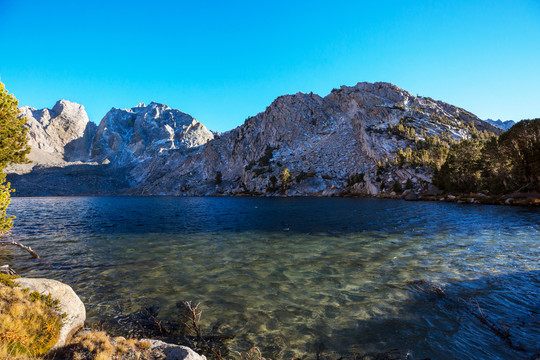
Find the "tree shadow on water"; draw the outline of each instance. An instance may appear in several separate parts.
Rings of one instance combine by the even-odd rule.
[[[398,305],[398,316],[374,318],[357,322],[356,326],[334,330],[330,336],[313,341],[316,358],[387,359],[526,359],[540,359],[540,270],[490,276],[472,280],[458,281],[442,286],[421,280],[410,282],[407,289],[411,292],[411,298]],[[346,354],[342,349],[348,349]]]

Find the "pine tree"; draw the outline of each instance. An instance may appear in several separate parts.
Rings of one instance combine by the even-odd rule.
[[[27,129],[24,125],[27,119],[23,118],[19,118],[18,101],[12,94],[8,94],[4,84],[0,81],[0,235],[6,234],[11,229],[12,225],[13,216],[7,217],[7,209],[10,202],[10,193],[14,191],[10,187],[10,183],[6,183],[6,176],[4,171],[8,165],[18,163],[23,163],[28,161],[26,157],[30,150],[27,144]]]

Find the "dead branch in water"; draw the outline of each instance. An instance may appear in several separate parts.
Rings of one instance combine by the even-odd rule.
[[[230,337],[224,336],[203,336],[200,326],[200,321],[202,312],[199,308],[200,303],[194,306],[192,305],[191,301],[182,301],[181,303],[177,304],[183,311],[181,315],[181,321],[185,328],[185,330],[194,334],[199,346],[213,354],[217,360],[224,360],[220,350],[216,350],[211,340],[218,339],[233,338],[234,336]]]
[[[0,266],[0,273],[6,274],[9,275],[17,275],[17,273],[8,265],[2,265],[4,266]]]
[[[526,351],[523,346],[514,344],[511,338],[510,331],[510,327],[502,322],[500,327],[494,322],[490,319],[489,315],[485,314],[483,310],[480,306],[478,302],[475,298],[471,298],[469,304],[469,312],[478,319],[491,330],[502,339],[506,341],[511,348],[515,350]]]
[[[439,298],[448,300],[456,306],[466,310],[469,313],[475,317],[483,324],[495,334],[506,342],[512,349],[522,351],[527,351],[521,344],[515,344],[512,340],[510,332],[510,327],[501,322],[502,327],[493,322],[490,318],[483,310],[478,302],[474,297],[467,301],[462,298],[458,297],[457,300],[447,295],[443,288],[426,280],[417,280],[409,282],[409,285],[413,287],[416,290]]]
[[[39,259],[41,257],[30,247],[22,244],[22,243],[12,240],[0,240],[0,246],[16,246],[30,253],[33,258]]]

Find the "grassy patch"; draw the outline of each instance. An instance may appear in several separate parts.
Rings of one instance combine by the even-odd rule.
[[[146,356],[151,344],[147,341],[143,340],[127,339],[123,337],[112,337],[103,332],[89,332],[72,339],[71,343],[54,353],[54,358],[63,359],[86,360],[103,360],[125,358],[137,358],[142,359],[153,358]]]
[[[21,289],[13,282],[13,278],[8,275],[2,275],[0,287],[0,358],[12,358],[37,357],[42,355],[47,351],[57,342],[62,324],[62,317],[56,309],[58,303],[49,296],[43,296],[38,293],[31,293],[26,289]]]
[[[16,283],[13,280],[19,277],[18,275],[10,275],[2,273],[0,273],[0,284],[3,285],[13,288],[13,287],[17,287],[20,285]]]

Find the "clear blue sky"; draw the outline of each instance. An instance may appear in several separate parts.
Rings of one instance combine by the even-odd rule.
[[[520,119],[540,116],[540,0],[488,1],[290,1],[83,1],[44,1],[0,0],[0,78],[23,105],[49,109],[60,98],[84,104],[92,121],[98,122],[111,107],[127,108],[142,102],[156,101],[187,112],[212,129],[224,131],[241,124],[245,118],[262,111],[279,95],[312,91],[324,96],[334,87],[353,85],[360,81],[389,81],[415,94],[433,97],[465,108],[483,118]]]

